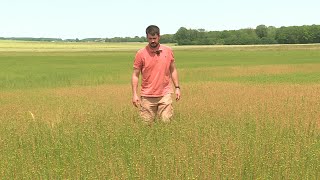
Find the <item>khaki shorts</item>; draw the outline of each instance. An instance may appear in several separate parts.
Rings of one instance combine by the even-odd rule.
[[[162,97],[141,97],[140,111],[140,115],[143,119],[144,121],[148,123],[152,123],[158,115],[158,117],[162,119],[161,120],[168,123],[173,115],[173,111],[171,94],[168,94]]]

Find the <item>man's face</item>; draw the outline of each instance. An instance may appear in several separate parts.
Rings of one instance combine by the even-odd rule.
[[[147,34],[147,39],[149,43],[149,46],[152,48],[156,48],[159,44],[160,36],[156,34],[153,36],[151,34]]]

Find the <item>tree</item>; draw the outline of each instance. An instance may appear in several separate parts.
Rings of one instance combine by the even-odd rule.
[[[275,38],[277,42],[281,44],[285,44],[288,43],[288,37],[286,29],[287,28],[283,26],[277,29]]]
[[[267,37],[267,27],[264,25],[260,25],[256,27],[255,31],[258,37],[260,38]]]
[[[163,34],[165,35],[161,35],[160,42],[161,43],[175,43],[173,36],[175,35],[169,34]]]
[[[273,39],[275,39],[275,35],[276,35],[277,28],[273,26],[269,26],[267,29],[267,37]]]
[[[179,43],[177,44],[182,44],[180,43],[188,39],[188,30],[184,27],[180,27],[176,33],[174,35],[174,39]]]
[[[181,27],[174,35],[174,39],[177,41],[178,45],[190,45],[195,44],[195,40],[196,41],[198,37],[198,32],[199,34],[198,30],[194,30],[190,29],[189,30],[184,27]]]
[[[311,43],[320,43],[320,25],[311,25],[313,26],[309,26],[308,30],[310,33]]]

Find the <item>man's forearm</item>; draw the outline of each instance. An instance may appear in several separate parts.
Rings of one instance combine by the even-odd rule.
[[[179,86],[178,74],[176,69],[174,69],[171,74],[172,80],[174,84],[174,86]]]
[[[137,90],[139,78],[134,75],[132,77],[132,91],[133,95],[137,95]]]

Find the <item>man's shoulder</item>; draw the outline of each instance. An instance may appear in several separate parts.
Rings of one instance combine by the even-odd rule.
[[[142,54],[146,52],[147,51],[146,47],[144,47],[140,49],[135,53],[138,54]]]
[[[162,44],[160,45],[161,49],[166,50],[168,50],[172,51],[172,48],[168,46]]]

